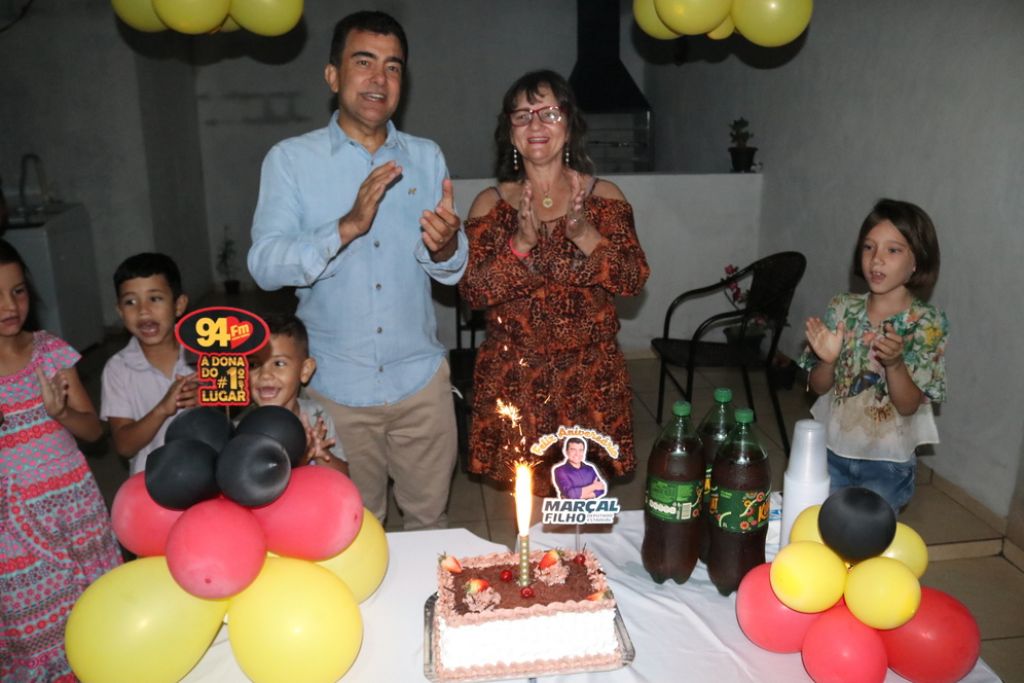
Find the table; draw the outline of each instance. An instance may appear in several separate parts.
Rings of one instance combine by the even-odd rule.
[[[635,683],[651,681],[715,681],[771,683],[811,683],[798,654],[778,654],[759,649],[744,636],[735,618],[735,594],[722,598],[710,581],[703,563],[699,562],[689,580],[681,586],[669,581],[661,585],[654,583],[642,566],[640,552],[643,535],[643,513],[639,511],[622,512],[612,534],[584,534],[582,540],[599,558],[605,569],[636,652],[635,660],[630,667],[611,672],[549,679],[566,683],[598,682],[603,683]],[[532,547],[573,547],[574,535],[542,533],[539,529],[530,534]],[[981,660],[962,683],[999,683],[1000,678]],[[778,521],[769,525],[767,554],[771,560],[777,550],[780,531]],[[906,682],[904,678],[890,671],[885,680],[889,683]]]
[[[655,584],[642,567],[639,551],[643,535],[642,511],[623,512],[611,533],[581,534],[581,540],[602,562],[637,654],[631,666],[610,672],[541,678],[544,683],[633,683],[674,680],[773,683],[810,682],[798,654],[783,655],[767,652],[750,643],[740,630],[735,618],[735,596],[723,597],[717,593],[700,562],[687,584]],[[439,553],[470,556],[508,549],[480,538],[464,529],[442,530],[388,533],[390,560],[387,574],[379,590],[360,606],[364,622],[364,638],[361,652],[344,679],[344,683],[410,682],[423,680],[423,610],[425,601],[436,589],[436,564]],[[224,627],[203,659],[184,680],[189,683],[244,683],[248,680],[236,666]],[[576,542],[573,534],[546,533],[537,525],[531,531],[531,549],[572,548]],[[999,683],[999,677],[981,660],[963,683]],[[779,534],[777,521],[769,525],[769,555],[773,557]],[[886,683],[898,683],[906,680],[890,671]]]

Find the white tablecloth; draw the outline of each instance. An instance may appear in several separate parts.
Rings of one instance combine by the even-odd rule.
[[[746,639],[735,620],[735,596],[720,597],[700,562],[689,581],[681,587],[670,581],[658,586],[642,567],[639,551],[643,535],[642,512],[623,512],[611,533],[581,534],[581,542],[596,554],[604,566],[637,655],[631,666],[611,672],[554,677],[542,680],[567,683],[629,683],[675,681],[717,681],[763,683],[797,683],[810,680],[802,666],[799,654],[781,655],[761,650]],[[345,683],[411,682],[423,680],[423,612],[425,600],[435,591],[437,555],[444,552],[464,557],[508,549],[484,540],[463,529],[388,533],[390,564],[381,588],[360,606],[364,622],[364,641],[356,662],[343,679]],[[234,663],[225,627],[198,666],[184,680],[190,683],[244,683],[248,680]],[[543,533],[538,524],[531,532],[531,548],[574,548],[575,535]],[[981,660],[964,683],[999,683],[999,678]],[[772,523],[769,535],[769,556],[777,542],[778,524]],[[890,672],[885,681],[895,683],[906,680]]]
[[[428,597],[436,591],[438,554],[445,552],[459,556],[470,556],[503,551],[508,548],[480,538],[464,529],[387,533],[390,558],[386,576],[377,591],[359,606],[365,627],[361,650],[352,667],[342,680],[346,683],[402,683],[426,680],[423,674],[424,605]],[[184,680],[189,683],[247,683],[249,679],[242,673],[235,662],[227,636],[227,627],[223,627],[205,657]]]
[[[612,534],[581,534],[581,541],[598,556],[605,569],[636,652],[635,660],[630,667],[607,673],[578,675],[549,679],[569,683],[596,681],[607,683],[681,681],[717,681],[763,683],[799,683],[812,681],[803,668],[800,654],[778,654],[759,649],[744,636],[735,617],[735,594],[722,598],[710,581],[703,563],[698,563],[690,579],[682,586],[669,581],[658,586],[642,567],[640,552],[643,536],[643,513],[639,511],[622,512]],[[532,547],[574,547],[574,534],[548,534],[535,529],[531,536]],[[962,683],[999,683],[1000,679],[981,660]],[[778,548],[779,522],[770,524],[767,548],[770,559]],[[888,671],[886,683],[906,682],[904,678]]]

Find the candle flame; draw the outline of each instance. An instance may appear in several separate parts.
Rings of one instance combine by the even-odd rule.
[[[516,516],[518,535],[522,537],[527,536],[530,525],[532,508],[532,467],[525,462],[521,461],[515,465],[515,492]]]

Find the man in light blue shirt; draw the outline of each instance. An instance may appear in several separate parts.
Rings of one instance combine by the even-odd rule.
[[[465,269],[468,247],[455,210],[444,158],[436,143],[399,132],[390,120],[399,103],[408,50],[403,28],[382,12],[356,12],[336,24],[325,79],[337,97],[338,109],[325,128],[277,143],[264,160],[247,264],[257,284],[267,290],[294,285],[299,299],[297,314],[308,329],[311,355],[319,365],[309,392],[330,411],[365,506],[383,521],[386,514],[388,476],[394,479],[396,500],[403,513],[406,529],[444,526],[449,487],[458,445],[445,349],[437,339],[430,280],[454,286]]]

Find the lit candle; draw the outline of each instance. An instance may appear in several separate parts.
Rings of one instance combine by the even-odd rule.
[[[524,462],[516,463],[515,474],[515,492],[516,516],[519,540],[519,574],[518,585],[522,587],[531,584],[529,566],[529,531],[532,506],[532,468]]]

